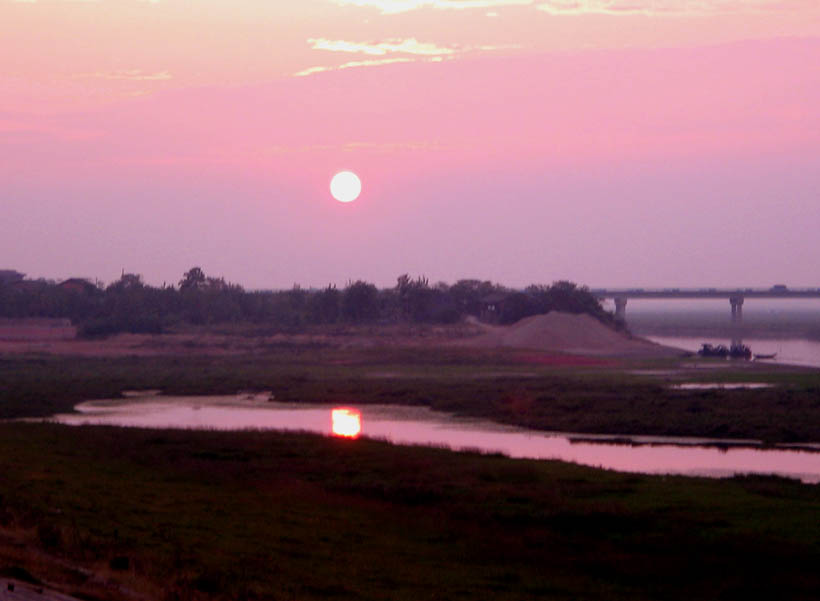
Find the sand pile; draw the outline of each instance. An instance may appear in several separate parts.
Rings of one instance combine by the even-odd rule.
[[[612,329],[587,314],[573,314],[557,312],[527,317],[509,326],[491,326],[483,324],[484,333],[465,342],[468,346],[481,347],[504,347],[562,352],[589,355],[622,355],[627,354],[668,355],[681,354],[675,349],[671,349]]]

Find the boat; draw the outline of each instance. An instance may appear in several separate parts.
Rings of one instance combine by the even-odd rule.
[[[698,351],[698,355],[705,357],[716,357],[725,358],[729,356],[729,350],[726,346],[722,345],[714,345],[707,343],[703,343],[702,348]]]
[[[748,360],[752,358],[752,354],[751,349],[747,346],[740,343],[733,343],[730,348],[728,354],[729,357],[735,359],[744,359]]]
[[[703,343],[702,348],[698,351],[698,355],[705,357],[711,357],[741,359],[752,359],[752,354],[751,349],[747,346],[740,343],[734,343],[728,348],[724,345],[714,345],[707,343]]]
[[[760,353],[755,353],[754,355],[754,359],[757,360],[764,360],[773,359],[776,357],[777,353],[764,354]]]

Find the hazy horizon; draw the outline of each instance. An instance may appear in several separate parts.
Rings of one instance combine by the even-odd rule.
[[[110,283],[123,271],[142,274],[150,284],[175,283],[193,266],[251,289],[318,287],[362,279],[387,288],[400,274],[425,275],[432,283],[473,277],[515,287],[566,279],[592,287],[819,287],[820,237],[820,3],[797,0],[735,1],[558,0],[306,0],[300,3],[206,0],[197,11],[181,0],[29,1],[0,0],[0,258],[3,267],[46,278],[91,277]],[[333,173],[351,169],[362,178],[363,195],[349,205],[335,202],[327,188]]]
[[[288,285],[282,286],[252,287],[225,274],[209,272],[203,269],[204,274],[210,278],[222,278],[228,283],[238,285],[249,291],[286,290],[296,287],[306,289],[321,289],[331,285],[341,289],[353,282],[362,281],[375,284],[380,290],[394,287],[399,277],[407,274],[411,279],[426,278],[431,287],[441,284],[453,285],[462,280],[488,281],[512,290],[521,290],[531,285],[551,285],[561,280],[531,280],[519,285],[511,285],[503,281],[468,276],[447,280],[432,280],[424,274],[399,273],[391,280],[384,282],[377,282],[361,277],[352,277],[342,281],[313,285],[304,284],[297,280]],[[711,311],[727,304],[727,299],[719,298],[688,299],[670,298],[658,299],[630,298],[628,304],[631,312],[635,308],[652,311],[662,308],[667,311],[672,307],[681,310]],[[177,287],[182,279],[187,269],[175,279],[158,281],[138,270],[132,271],[124,270],[110,281],[93,276],[77,274],[53,277],[26,273],[11,266],[0,266],[0,271],[16,271],[23,274],[26,280],[42,280],[57,283],[70,279],[81,279],[104,286],[117,282],[122,275],[138,275],[146,285],[158,287],[163,285]],[[751,304],[758,307],[762,304],[768,307],[810,309],[820,304],[817,299],[788,298],[784,299],[770,298],[747,298],[747,305]],[[696,290],[702,287],[651,286],[635,286],[617,285],[601,286],[568,278],[564,280],[593,290],[602,288],[612,290],[642,289],[649,290]],[[751,286],[720,286],[724,289],[747,289],[764,290],[770,288],[769,283]],[[820,290],[820,286],[791,286],[787,288],[794,290]],[[611,299],[604,302],[612,305]],[[745,306],[743,311],[748,311],[749,307]],[[190,267],[201,267],[199,264]]]

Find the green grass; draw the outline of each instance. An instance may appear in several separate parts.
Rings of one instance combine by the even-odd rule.
[[[121,598],[110,585],[102,590],[81,573],[110,565],[113,558],[128,557],[128,569],[110,577],[136,583],[153,598],[276,599],[631,599],[812,599],[820,587],[820,520],[820,488],[775,478],[738,478],[722,481],[625,475],[554,462],[525,461],[423,448],[396,447],[369,440],[351,441],[296,434],[163,431],[28,424],[1,424],[0,435],[0,526],[23,537],[25,552],[0,546],[0,570],[24,570],[40,580],[59,580],[67,563],[76,566],[66,590],[95,591],[96,598]]]

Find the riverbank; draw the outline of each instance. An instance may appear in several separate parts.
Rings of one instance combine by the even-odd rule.
[[[397,599],[440,598],[658,600],[779,598],[808,599],[820,588],[817,509],[820,504],[820,488],[774,478],[736,478],[722,481],[626,475],[548,461],[528,461],[421,448],[396,447],[369,440],[345,440],[298,434],[161,431],[91,427],[70,428],[45,424],[0,424],[0,571],[16,568],[75,596],[100,600],[127,599]]]

